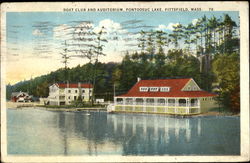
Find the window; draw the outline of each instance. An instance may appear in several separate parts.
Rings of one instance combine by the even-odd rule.
[[[192,90],[191,89],[190,85],[189,87],[188,85],[188,91]]]
[[[159,87],[150,87],[150,91],[153,92],[157,92],[159,89]]]
[[[68,96],[68,99],[70,99],[70,96]]]
[[[75,90],[75,94],[76,93],[79,91]]]
[[[68,90],[68,93],[71,93],[71,90]]]
[[[148,91],[148,87],[140,87],[140,92],[147,92]]]
[[[77,96],[74,96],[74,100],[78,99],[77,98]]]
[[[82,93],[85,93],[85,90],[82,90]]]
[[[194,91],[198,90],[197,89],[194,85],[193,90]]]
[[[160,91],[163,92],[169,92],[170,91],[170,87],[160,87]]]
[[[59,96],[59,100],[64,100],[65,98],[65,96]]]

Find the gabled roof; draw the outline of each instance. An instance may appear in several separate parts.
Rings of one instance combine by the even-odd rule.
[[[26,92],[12,92],[11,96],[13,97],[16,96],[17,97],[23,94],[26,96],[28,96],[28,93]]]
[[[122,95],[116,97],[204,97],[215,96],[217,95],[204,91],[201,90],[197,91],[184,91],[180,90],[193,78],[186,78],[184,79],[169,79],[149,80],[141,80],[134,85],[128,92],[129,93]],[[168,92],[160,92],[162,91],[152,92],[149,91],[145,92],[140,92],[140,87],[170,87],[170,91]]]
[[[79,87],[84,88],[92,88],[93,87],[92,84],[88,84],[84,83],[79,85],[81,86]],[[67,88],[67,83],[56,83],[56,85],[60,88]],[[69,83],[68,86],[68,88],[78,88],[78,84],[73,83]]]

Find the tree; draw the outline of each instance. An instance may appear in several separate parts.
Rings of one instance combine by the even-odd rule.
[[[174,30],[173,28],[173,33],[169,34],[170,38],[171,36],[171,42],[175,45],[173,46],[177,49],[181,48],[179,46],[179,40],[181,40],[183,36],[183,25],[179,23],[178,24],[173,26]]]
[[[189,24],[185,27],[184,25],[184,30],[183,34],[184,33],[183,35],[185,39],[184,43],[188,45],[188,53],[191,53],[191,46],[194,42],[195,44],[195,41],[193,37],[191,37],[195,34],[194,29],[195,29],[192,23]]]
[[[157,49],[158,51],[157,52],[158,54],[162,54],[164,53],[164,49],[163,47],[168,45],[167,33],[160,30],[161,31],[157,30],[155,33],[156,41],[156,45],[158,49]]]
[[[218,101],[228,108],[234,108],[236,111],[235,107],[237,107],[237,103],[239,103],[239,93],[240,72],[239,58],[239,54],[235,53],[231,53],[233,54],[226,54],[217,56],[213,63],[213,72],[215,73],[217,82],[218,82],[221,89],[220,88],[219,96],[220,96],[222,100]],[[234,98],[232,100],[231,96],[232,97]]]
[[[92,95],[93,95],[91,99],[92,106],[95,98],[95,91],[96,75],[96,66],[98,62],[98,57],[102,55],[104,56],[107,55],[103,53],[103,49],[104,45],[101,43],[106,42],[108,41],[104,38],[102,38],[103,34],[105,33],[104,29],[106,28],[102,27],[100,31],[98,32],[96,36],[97,36],[96,39],[97,46],[94,46],[96,50],[95,51],[95,60],[94,67],[93,82],[93,86]]]
[[[217,36],[216,38],[217,31],[219,24],[219,19],[218,19],[214,16],[212,16],[208,21],[208,25],[210,30],[211,30],[212,35],[212,39],[213,39],[211,43],[212,44],[211,49],[211,51],[214,55],[217,51],[217,39],[216,41]]]
[[[146,44],[146,32],[142,30],[141,30],[139,34],[140,34],[140,37],[136,40],[138,40],[138,46],[141,50],[141,53],[144,53],[145,52]]]
[[[65,45],[64,43],[65,46],[63,50],[65,51],[62,53],[60,53],[62,57],[62,62],[64,65],[64,72],[65,70],[64,75],[64,81],[67,81],[68,79],[68,66],[67,66],[69,62],[68,60],[71,58],[69,57],[67,52],[67,48],[66,45],[67,47],[66,41],[65,39]]]
[[[37,96],[42,97],[48,97],[49,91],[49,85],[47,81],[46,81],[42,83],[36,87],[36,92]]]
[[[155,34],[151,29],[150,31],[146,33],[146,51],[149,55],[150,56],[150,60],[153,60],[153,58],[155,54]]]

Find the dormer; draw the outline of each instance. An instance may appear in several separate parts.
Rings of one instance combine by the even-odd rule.
[[[150,92],[158,92],[159,88],[160,87],[150,87]]]
[[[170,91],[170,87],[160,87],[160,92],[169,92]]]
[[[148,89],[150,88],[146,87],[142,87],[138,88],[141,89],[138,91],[143,92],[148,92]]]
[[[193,79],[190,79],[186,84],[181,90],[182,91],[200,91],[201,90],[197,84]]]

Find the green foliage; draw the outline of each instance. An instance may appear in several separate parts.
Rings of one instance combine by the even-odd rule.
[[[137,77],[141,77],[143,79],[156,79],[170,77],[192,77],[195,79],[200,79],[199,70],[199,63],[198,59],[193,56],[190,56],[184,53],[180,50],[171,50],[167,54],[161,53],[156,54],[153,59],[154,63],[149,56],[146,60],[144,54],[139,54],[136,60],[129,56],[133,56],[136,54],[126,55],[121,64],[116,67],[113,74],[113,79],[115,82],[118,90],[122,90],[126,91],[130,89],[136,82]]]
[[[49,85],[47,81],[44,82],[40,84],[36,87],[36,95],[40,97],[48,97],[49,93]]]
[[[228,54],[218,55],[215,59],[213,63],[213,72],[215,73],[216,77],[216,81],[218,82],[221,89],[220,92],[220,96],[219,101],[225,106],[234,110],[234,111],[239,110],[239,94],[240,88],[239,90],[240,74],[240,69],[239,60],[240,62],[239,54],[235,53],[231,53],[233,54]]]
[[[77,100],[73,101],[72,104],[73,106],[78,107],[82,107],[84,104],[84,102],[81,96],[78,96]]]

